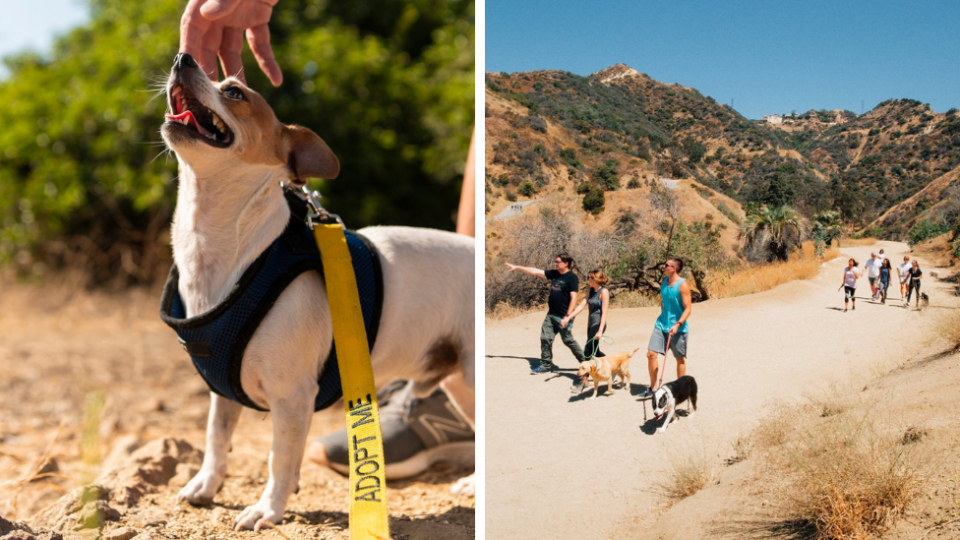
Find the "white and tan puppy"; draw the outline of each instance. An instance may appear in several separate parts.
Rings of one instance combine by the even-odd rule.
[[[607,381],[607,390],[604,395],[613,395],[614,376],[619,376],[625,388],[629,388],[630,380],[629,363],[630,359],[640,348],[635,348],[632,352],[620,351],[601,357],[597,357],[580,363],[577,374],[582,380],[589,376],[593,381],[594,391],[592,397],[596,399],[600,382]]]
[[[340,172],[336,156],[316,134],[305,128],[281,124],[263,98],[233,77],[213,85],[189,55],[177,55],[166,89],[171,111],[161,129],[166,144],[176,153],[180,168],[177,204],[172,227],[173,256],[179,271],[179,292],[189,318],[206,312],[222,300],[249,266],[284,230],[291,215],[279,182],[301,185],[309,177],[333,178]],[[379,250],[383,275],[384,297],[378,337],[371,355],[378,387],[398,378],[412,379],[416,394],[425,395],[451,374],[465,384],[450,395],[463,411],[473,412],[474,362],[474,239],[436,230],[395,227],[372,227],[360,230]],[[243,357],[240,379],[245,393],[259,406],[272,411],[273,442],[269,460],[269,479],[259,501],[243,510],[236,519],[235,528],[254,529],[281,521],[290,496],[296,491],[318,383],[333,338],[324,280],[316,272],[301,273],[284,291],[251,338]],[[227,454],[242,406],[212,392],[205,455],[200,471],[181,491],[178,499],[196,503],[210,502],[221,486],[227,473]],[[473,494],[472,476],[459,484],[462,493]]]

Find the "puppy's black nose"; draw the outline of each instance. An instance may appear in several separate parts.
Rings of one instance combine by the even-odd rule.
[[[181,69],[191,67],[197,67],[197,63],[195,61],[192,56],[186,53],[178,53],[175,58],[173,67],[176,69]]]

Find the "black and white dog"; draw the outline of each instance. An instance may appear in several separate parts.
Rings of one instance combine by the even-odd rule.
[[[677,405],[689,400],[688,409],[692,403],[693,411],[697,410],[697,384],[693,376],[683,376],[675,381],[663,384],[654,394],[652,400],[653,414],[658,420],[667,411],[667,417],[662,426],[657,430],[661,433],[665,431],[673,418]]]

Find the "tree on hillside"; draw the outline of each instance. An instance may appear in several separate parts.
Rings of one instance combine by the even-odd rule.
[[[808,220],[790,206],[784,205],[775,207],[765,206],[756,213],[749,215],[741,227],[740,236],[740,246],[749,258],[754,259],[762,258],[768,261],[777,260],[786,261],[792,251],[799,248],[803,240],[809,236],[810,226]]]
[[[822,241],[827,247],[831,246],[833,241],[837,240],[838,244],[844,233],[843,223],[839,211],[828,210],[815,214],[813,218],[811,236],[815,239]]]

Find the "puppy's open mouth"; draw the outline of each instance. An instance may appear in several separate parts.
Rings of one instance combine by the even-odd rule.
[[[229,146],[233,138],[232,132],[219,116],[194,97],[186,92],[183,86],[176,84],[169,92],[170,107],[176,114],[165,114],[166,123],[184,126],[191,133],[196,135],[198,139],[217,147],[225,147]]]

